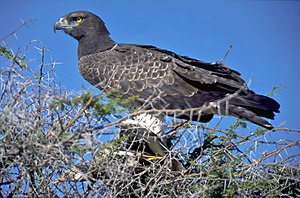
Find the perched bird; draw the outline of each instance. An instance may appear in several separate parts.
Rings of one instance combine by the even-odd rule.
[[[134,110],[140,109],[153,110],[158,110],[180,118],[189,119],[202,122],[207,122],[211,120],[214,114],[234,116],[251,122],[268,129],[273,129],[272,125],[261,117],[274,119],[274,112],[279,112],[280,105],[273,99],[256,93],[248,88],[244,80],[240,77],[240,73],[231,69],[219,62],[209,63],[177,54],[173,52],[148,45],[126,44],[121,44],[117,43],[111,39],[110,34],[102,19],[92,13],[85,11],[75,11],[64,16],[55,22],[54,26],[54,30],[62,30],[67,34],[78,40],[78,64],[79,70],[84,79],[101,90],[105,93],[110,93],[108,97],[117,97],[126,98],[135,97],[135,99],[127,104],[127,107]],[[110,90],[118,90],[114,92]]]

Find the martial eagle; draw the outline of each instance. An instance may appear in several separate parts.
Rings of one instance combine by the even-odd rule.
[[[273,129],[272,125],[261,117],[274,119],[274,112],[279,112],[280,105],[273,99],[256,93],[248,88],[244,80],[240,77],[240,73],[231,69],[219,62],[209,63],[177,54],[173,52],[148,45],[126,44],[120,44],[113,41],[102,19],[92,13],[85,11],[75,11],[64,16],[55,22],[54,30],[62,30],[67,34],[78,40],[78,67],[80,72],[84,79],[94,86],[100,89],[105,93],[111,90],[118,90],[116,94],[111,94],[110,97],[115,97],[121,95],[124,99],[135,95],[136,99],[128,104],[127,107],[134,110],[140,109],[149,110],[161,110],[179,118],[188,119],[203,122],[207,122],[211,120],[214,114],[234,116],[251,122],[268,129]]]

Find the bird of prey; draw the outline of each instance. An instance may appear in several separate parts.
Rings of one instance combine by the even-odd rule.
[[[94,14],[86,11],[76,11],[65,15],[55,22],[54,26],[54,30],[63,30],[65,33],[78,40],[78,67],[80,72],[84,79],[94,86],[100,89],[105,93],[115,90],[109,97],[119,97],[124,98],[135,97],[135,100],[126,104],[129,109],[160,110],[177,117],[180,118],[203,122],[207,122],[211,120],[214,114],[234,116],[251,122],[268,129],[272,129],[274,127],[263,118],[274,119],[274,112],[279,112],[280,105],[273,99],[256,93],[248,88],[244,80],[240,77],[240,73],[229,68],[220,62],[209,63],[185,56],[180,55],[167,50],[148,45],[128,44],[120,44],[113,41],[107,28],[101,18]]]

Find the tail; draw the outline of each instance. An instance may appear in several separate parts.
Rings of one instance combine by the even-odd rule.
[[[274,112],[279,113],[280,111],[279,110],[280,106],[278,102],[271,98],[266,96],[260,95],[253,93],[246,95],[240,95],[232,98],[227,101],[229,102],[224,102],[220,105],[221,107],[221,114],[228,115],[228,114],[239,118],[245,120],[249,121],[263,127],[267,129],[274,129],[273,125],[268,122],[261,117],[264,117],[270,119],[274,119],[275,115]]]

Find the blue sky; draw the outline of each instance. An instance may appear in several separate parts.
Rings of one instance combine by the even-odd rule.
[[[17,33],[18,39],[11,38],[8,42],[10,48],[24,47],[29,41],[38,40],[49,48],[52,59],[63,64],[56,66],[56,72],[59,80],[66,90],[82,90],[82,86],[88,88],[92,87],[82,79],[77,69],[77,41],[61,32],[54,34],[53,29],[53,22],[65,14],[77,10],[87,10],[95,13],[103,18],[114,40],[121,43],[127,43],[150,44],[205,61],[216,61],[221,59],[229,46],[233,43],[233,48],[224,63],[234,69],[240,72],[246,81],[251,80],[250,88],[261,94],[268,94],[273,86],[283,84],[287,87],[275,98],[281,105],[281,113],[276,115],[276,120],[271,122],[276,126],[284,123],[281,127],[300,128],[300,109],[299,105],[300,97],[300,65],[299,61],[300,53],[300,2],[287,1],[205,1],[191,0],[187,1],[171,0],[154,0],[150,1],[126,0],[113,0],[109,1],[97,0],[82,1],[76,0],[44,1],[38,0],[0,0],[0,38],[13,30],[23,21],[33,17],[33,22],[23,28]],[[38,59],[30,64],[37,68],[40,63]],[[38,51],[31,56],[38,57]]]

